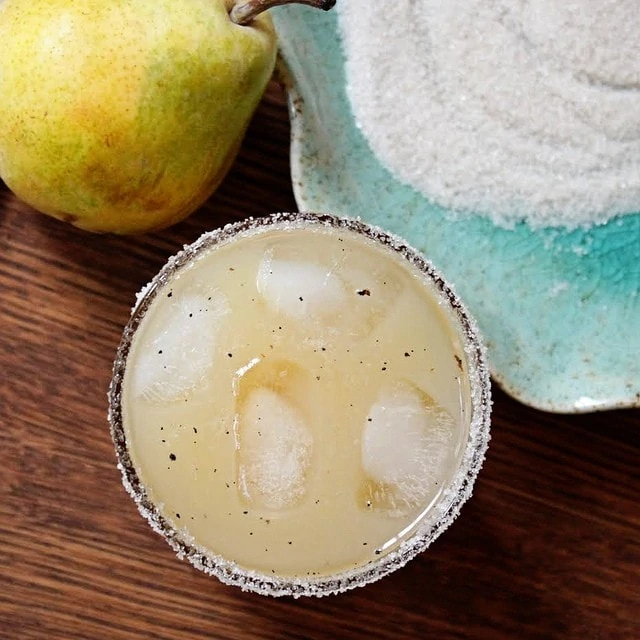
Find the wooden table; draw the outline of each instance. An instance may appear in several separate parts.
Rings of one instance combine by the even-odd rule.
[[[640,410],[630,410],[578,416],[549,415],[522,406],[496,389],[491,448],[472,500],[464,507],[461,517],[429,550],[400,571],[371,586],[336,597],[297,600],[265,598],[222,585],[175,558],[163,540],[149,529],[122,488],[106,419],[106,395],[115,350],[137,292],[180,247],[204,231],[245,216],[295,208],[289,177],[287,112],[280,88],[272,83],[258,111],[235,167],[217,193],[200,212],[170,230],[142,237],[95,236],[32,212],[4,187],[0,187],[0,350],[2,382],[0,389],[0,637],[14,639],[235,638],[356,638],[617,639],[640,639]]]

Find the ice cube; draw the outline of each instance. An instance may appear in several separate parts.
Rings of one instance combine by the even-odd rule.
[[[225,317],[229,311],[228,301],[220,292],[202,293],[198,292],[178,296],[172,305],[165,301],[163,305],[156,308],[146,333],[141,335],[141,340],[136,347],[137,354],[133,371],[132,388],[134,395],[155,401],[173,401],[191,392],[210,371],[214,363],[214,349]]]
[[[306,319],[312,317],[331,317],[344,308],[348,301],[347,293],[343,282],[335,272],[321,264],[295,259],[285,259],[274,257],[273,252],[267,252],[263,258],[259,267],[257,277],[257,288],[269,306],[276,311],[297,319]]]
[[[302,499],[305,494],[313,445],[312,432],[299,412],[283,395],[264,387],[259,387],[248,393],[239,413],[236,426],[237,432],[240,490],[248,501],[259,507],[270,509],[282,509],[292,507]]]
[[[362,467],[369,480],[365,489],[367,506],[384,510],[391,515],[404,515],[407,511],[423,505],[429,496],[435,494],[446,478],[447,466],[451,462],[454,425],[453,417],[427,394],[408,382],[397,382],[380,391],[366,418],[362,437],[361,454]]]

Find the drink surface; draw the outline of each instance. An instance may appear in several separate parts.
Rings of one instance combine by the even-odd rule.
[[[149,498],[188,542],[248,569],[269,575],[300,577],[330,575],[374,562],[409,538],[455,474],[468,436],[471,405],[465,353],[448,308],[439,302],[433,283],[398,253],[352,231],[316,226],[260,229],[205,251],[160,288],[133,337],[124,378],[122,408],[129,454]]]

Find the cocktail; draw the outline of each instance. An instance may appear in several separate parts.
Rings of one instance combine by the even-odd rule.
[[[325,595],[365,584],[392,572],[426,548],[452,521],[468,496],[483,460],[489,437],[490,389],[484,354],[475,325],[458,298],[431,264],[401,240],[356,220],[313,214],[280,214],[244,221],[205,234],[169,262],[139,296],[118,351],[110,393],[110,421],[124,483],[146,519],[183,558],[225,582],[270,595]]]

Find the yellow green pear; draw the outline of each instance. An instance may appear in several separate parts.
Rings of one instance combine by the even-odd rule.
[[[233,162],[247,126],[273,71],[276,54],[276,39],[271,20],[262,10],[285,0],[4,0],[0,5],[0,177],[18,197],[42,212],[95,232],[138,233],[169,226],[187,217],[211,195]],[[304,2],[327,8],[333,3]]]

